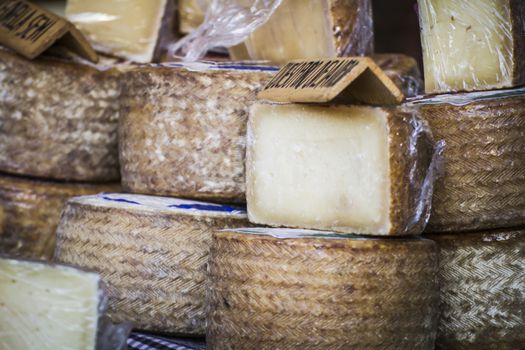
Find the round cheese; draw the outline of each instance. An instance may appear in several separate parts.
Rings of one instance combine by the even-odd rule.
[[[52,259],[55,243],[55,231],[60,219],[60,214],[65,202],[71,197],[119,189],[120,185],[100,185],[78,184],[51,182],[1,175],[0,180],[0,253],[20,257],[38,259]]]
[[[438,244],[439,250],[440,307],[441,313],[436,344],[438,349],[486,349],[511,350],[523,348],[525,340],[525,229],[461,234],[437,234],[429,236]]]
[[[245,202],[245,186],[244,167],[246,126],[249,106],[255,99],[256,93],[277,69],[270,67],[253,67],[196,63],[189,65],[173,64],[130,69],[123,78],[122,117],[119,128],[121,169],[123,189],[128,192],[161,195],[226,202]]]
[[[35,60],[27,60],[9,51],[0,49],[0,171],[15,174],[62,180],[89,181],[111,181],[119,179],[117,133],[119,110],[118,98],[120,94],[118,76],[115,70],[90,65],[47,58],[39,58]]]
[[[210,286],[207,299],[207,341],[210,349],[253,349],[254,344],[261,349],[433,349],[438,316],[437,253],[434,242],[419,238],[389,239],[369,238],[308,230],[253,228],[221,231],[214,234],[209,263]]]
[[[55,260],[99,272],[107,286],[109,301],[108,315],[114,322],[131,321],[135,328],[166,333],[193,335],[204,335],[204,302],[207,258],[213,230],[247,225],[247,215],[243,209],[229,206],[169,198],[126,194],[105,194],[74,198],[67,203],[57,230],[57,245]]]
[[[525,87],[520,89],[461,94],[442,95],[415,101],[421,108],[421,116],[428,121],[436,140],[444,139],[446,143],[444,151],[444,175],[436,181],[430,219],[426,231],[431,232],[447,231],[452,232],[489,229],[525,225]]]

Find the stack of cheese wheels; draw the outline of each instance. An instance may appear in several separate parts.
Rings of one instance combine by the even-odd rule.
[[[28,60],[6,49],[0,49],[0,135],[0,253],[29,258],[50,259],[53,253],[55,240],[55,231],[63,204],[70,197],[108,191],[119,191],[120,186],[112,183],[119,180],[117,133],[119,110],[118,99],[120,92],[118,71],[101,64],[96,66],[76,59],[68,60],[64,58],[40,57],[34,60]],[[114,60],[105,60],[104,63],[114,63]]]
[[[244,210],[229,206],[169,198],[128,194],[104,194],[73,198],[66,204],[57,232],[57,245],[55,260],[99,272],[107,286],[109,301],[109,317],[116,322],[131,321],[136,328],[159,332],[192,335],[203,335],[205,330],[204,317],[204,303],[207,259],[212,232],[219,229],[240,227],[247,225],[247,217]]]
[[[214,233],[209,264],[210,286],[208,290],[207,337],[209,349],[253,349],[255,343],[257,349],[434,349],[438,310],[437,251],[434,241],[420,238],[370,238],[326,232],[291,229],[249,228],[223,231]]]

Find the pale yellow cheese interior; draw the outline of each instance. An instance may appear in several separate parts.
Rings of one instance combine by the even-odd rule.
[[[252,107],[248,135],[247,190],[248,214],[251,222],[276,226],[324,229],[353,233],[387,234],[389,227],[389,207],[390,195],[387,114],[381,108],[365,107],[326,107],[299,105],[258,104]]]
[[[282,64],[292,59],[334,57],[336,51],[334,38],[330,26],[325,1],[284,0],[269,20],[252,34],[245,42],[249,55],[252,59],[263,60],[268,60],[276,64]]]
[[[188,33],[192,31],[203,23],[205,14],[206,6],[202,6],[207,4],[212,0],[179,0],[179,29],[181,33]]]
[[[66,11],[67,18],[77,26],[87,37],[96,50],[138,62],[150,62],[153,58],[154,51],[160,34],[161,23],[166,7],[167,0],[121,0],[117,1],[97,0],[68,0]]]
[[[425,89],[427,93],[455,91],[488,90],[512,85],[512,74],[514,55],[513,48],[510,5],[508,0],[419,0],[419,7],[424,57],[424,67]]]
[[[0,349],[20,350],[25,349],[52,350],[95,350],[96,338],[99,296],[99,278],[97,274],[84,272],[68,267],[54,267],[40,263],[24,262],[14,260],[0,259]]]

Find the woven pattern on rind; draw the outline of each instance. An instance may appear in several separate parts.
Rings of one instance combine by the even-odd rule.
[[[166,333],[196,335],[204,334],[204,316],[203,311],[206,277],[206,267],[212,232],[218,228],[246,226],[246,220],[231,218],[216,218],[179,214],[160,214],[115,208],[99,207],[69,202],[64,210],[57,233],[57,247],[55,258],[59,261],[99,272],[107,286],[109,301],[108,315],[116,322],[131,321],[135,328]]]
[[[429,123],[436,139],[444,139],[446,143],[444,154],[445,162],[445,175],[436,182],[432,206],[432,213],[426,232],[465,231],[525,225],[525,96],[514,97],[473,103],[463,106],[456,106],[444,104],[422,106],[422,115]]]
[[[436,345],[438,349],[450,349],[467,350],[471,349],[502,350],[521,349],[525,343],[525,230],[516,230],[466,234],[460,235],[432,235],[440,248],[440,283],[441,287],[440,304],[441,314]]]
[[[214,234],[210,258],[210,287],[207,293],[207,338],[210,349],[252,349],[255,343],[258,349],[347,349],[351,348],[382,349],[433,349],[437,319],[438,288],[437,283],[437,255],[434,245],[428,240],[359,240],[277,239],[269,237],[244,235],[237,233],[220,232]]]

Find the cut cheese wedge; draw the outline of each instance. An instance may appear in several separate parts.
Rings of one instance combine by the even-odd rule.
[[[487,90],[517,86],[525,83],[525,2],[521,0],[477,0],[473,1],[451,0],[418,0],[424,63],[425,91],[429,93],[437,93],[461,91]]]
[[[431,163],[434,145],[426,124],[411,110],[360,106],[335,106],[329,107],[294,104],[285,105],[258,103],[252,107],[248,129],[247,154],[247,197],[249,220],[254,223],[276,226],[323,229],[343,232],[376,235],[404,235],[421,233],[427,221],[434,177]]]
[[[210,286],[207,299],[207,340],[213,349],[252,349],[271,350],[276,349],[303,350],[326,349],[434,349],[438,313],[437,252],[434,242],[421,238],[398,239],[374,239],[326,232],[284,229],[252,228],[216,232],[213,237],[209,263]]]
[[[99,272],[107,286],[109,300],[108,315],[114,322],[131,321],[135,328],[158,332],[191,335],[203,335],[205,330],[204,315],[204,305],[207,261],[212,232],[219,229],[240,227],[247,224],[246,211],[236,207],[170,198],[127,194],[105,193],[100,195],[79,197],[70,200],[65,207],[57,232],[57,244],[55,260]]]

